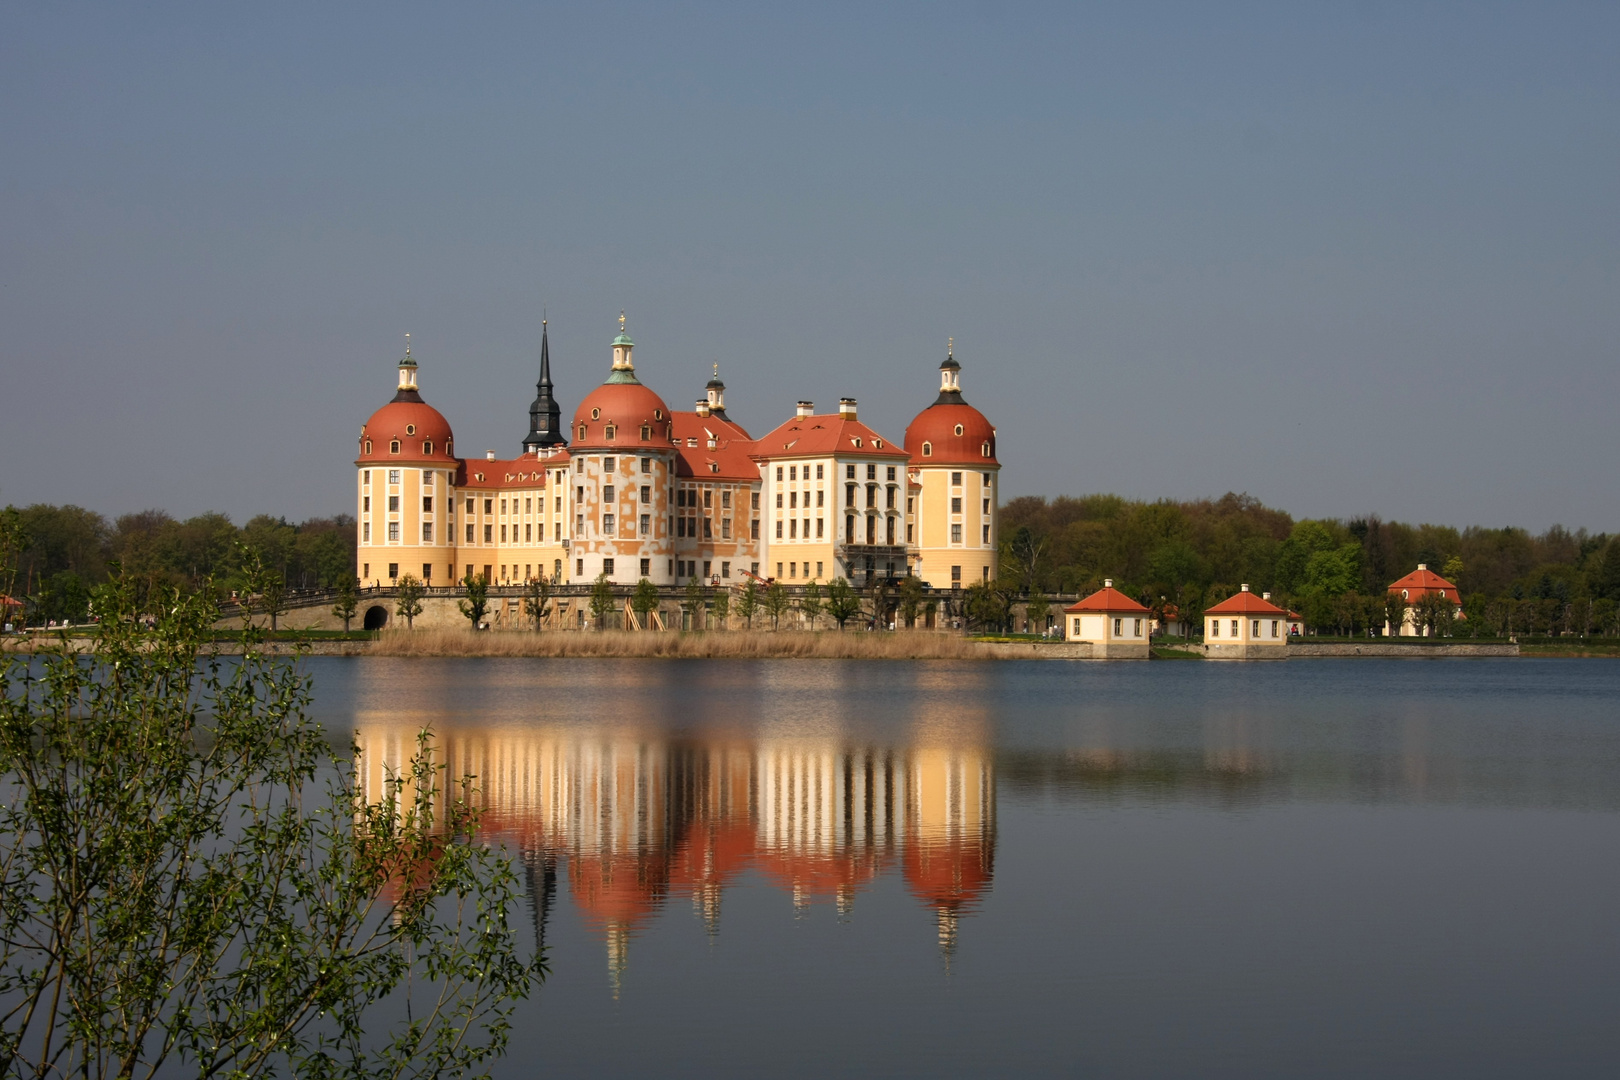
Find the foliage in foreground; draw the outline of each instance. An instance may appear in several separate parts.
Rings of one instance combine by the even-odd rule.
[[[174,595],[152,630],[139,627],[134,588],[119,582],[97,598],[106,617],[92,655],[0,656],[0,1053],[0,1075],[152,1076],[160,1071],[200,1076],[429,1076],[460,1073],[498,1057],[506,1045],[510,1012],[542,974],[538,960],[525,960],[506,918],[519,886],[506,856],[479,843],[467,778],[450,783],[424,732],[411,763],[365,800],[352,762],[334,758],[318,725],[308,717],[309,682],[292,668],[252,648],[234,664],[202,651],[217,612],[207,600]]]

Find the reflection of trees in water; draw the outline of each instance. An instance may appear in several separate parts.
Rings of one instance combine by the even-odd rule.
[[[1222,752],[1122,751],[1100,750],[1078,751],[1016,750],[996,752],[997,781],[1018,794],[1052,796],[1083,801],[1112,802],[1132,798],[1174,797],[1179,800],[1205,800],[1222,805],[1250,805],[1276,800],[1290,788],[1286,778],[1254,755]]]

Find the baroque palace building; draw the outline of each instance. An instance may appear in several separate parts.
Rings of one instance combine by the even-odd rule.
[[[799,401],[793,416],[757,440],[727,413],[718,367],[693,409],[676,411],[638,377],[622,314],[607,380],[586,395],[565,428],[552,383],[547,329],[543,322],[539,380],[520,456],[457,458],[450,424],[422,398],[410,345],[399,364],[397,393],[361,428],[357,465],[358,572],[363,585],[388,585],[410,575],[433,587],[480,575],[492,585],[515,585],[542,576],[561,584],[589,584],[601,575],[618,585],[682,586],[694,580],[733,586],[751,575],[796,586],[842,578],[858,585],[913,573],[939,589],[995,578],[999,538],[996,430],[963,396],[953,347],[940,367],[940,394],[910,424],[898,445],[860,421],[855,398],[842,398],[836,413],[817,413],[810,401]]]

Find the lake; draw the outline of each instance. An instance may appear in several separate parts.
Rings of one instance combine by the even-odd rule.
[[[431,724],[454,769],[478,773],[489,827],[522,856],[530,891],[527,920],[548,948],[552,975],[522,1010],[501,1076],[981,1076],[1620,1076],[1620,662],[1546,660],[1295,660],[1272,664],[1164,663],[310,659],[317,713],[336,736],[356,731],[371,782]]]

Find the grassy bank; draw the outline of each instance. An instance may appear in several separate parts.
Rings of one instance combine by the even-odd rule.
[[[986,653],[975,643],[951,634],[924,632],[871,633],[867,632],[744,631],[692,633],[614,631],[552,632],[474,632],[470,630],[384,630],[368,651],[369,655],[411,657],[595,657],[913,659],[982,659]]]

